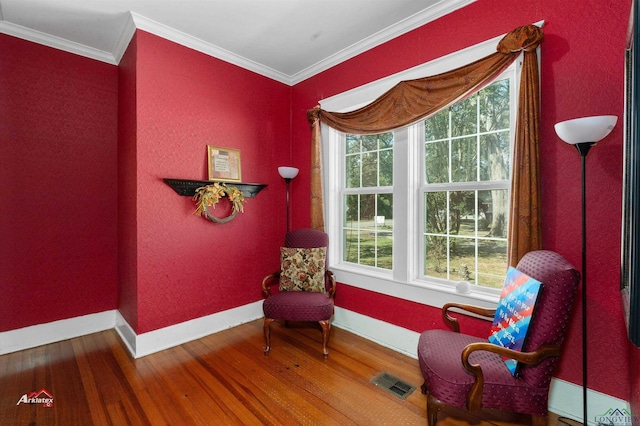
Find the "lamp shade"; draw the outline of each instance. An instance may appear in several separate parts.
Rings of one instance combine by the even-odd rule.
[[[558,136],[565,142],[573,145],[586,142],[595,143],[607,136],[616,125],[618,117],[611,115],[605,115],[601,116],[595,116],[572,119],[555,124],[555,130]]]
[[[278,171],[281,177],[285,179],[292,179],[296,177],[299,171],[299,169],[294,167],[283,166],[279,166],[281,167],[278,167]]]

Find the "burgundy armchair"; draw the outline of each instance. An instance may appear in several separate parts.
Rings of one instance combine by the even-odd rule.
[[[318,322],[322,328],[323,340],[323,354],[326,359],[328,355],[328,347],[332,317],[334,312],[334,298],[336,287],[335,279],[332,272],[328,270],[326,260],[324,266],[324,292],[314,291],[276,291],[272,292],[271,288],[275,285],[279,284],[281,272],[276,272],[265,277],[262,282],[262,292],[265,299],[263,303],[264,321],[264,335],[265,343],[264,354],[268,355],[271,348],[270,343],[270,325],[274,320]],[[328,237],[326,233],[315,229],[306,228],[290,231],[286,234],[284,247],[295,248],[317,248],[324,247],[328,249]]]
[[[443,320],[454,330],[427,330],[420,335],[418,346],[418,356],[420,368],[425,381],[421,391],[427,395],[427,407],[428,425],[436,425],[438,412],[446,405],[471,410],[489,408],[531,415],[533,426],[546,425],[548,413],[548,394],[551,381],[560,353],[580,277],[579,272],[560,255],[554,252],[541,250],[527,253],[516,266],[518,270],[544,284],[521,353],[489,343],[487,339],[461,334],[457,319],[450,316],[450,308],[467,311],[493,320],[495,311],[473,306],[449,303],[442,307]],[[522,366],[519,376],[513,376],[502,359],[501,355],[517,360]]]

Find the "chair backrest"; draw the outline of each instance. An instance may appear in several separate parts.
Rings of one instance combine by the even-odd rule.
[[[564,340],[580,278],[579,272],[567,261],[560,255],[551,251],[540,250],[526,253],[518,264],[517,269],[543,283],[544,286],[540,295],[533,318],[529,326],[527,339],[523,348],[524,352],[533,351],[545,344],[562,345]],[[522,378],[531,386],[548,388],[558,360],[558,357],[551,357],[536,366],[529,366],[523,365],[520,374]]]
[[[292,248],[307,248],[328,247],[329,241],[328,236],[325,232],[310,228],[303,228],[290,231],[286,234],[285,239],[284,246]]]
[[[326,247],[326,259],[328,259],[328,249],[329,241],[328,236],[325,232],[311,228],[303,228],[286,232],[284,246],[292,248],[309,248]],[[329,277],[325,274],[325,288],[328,288],[329,284]],[[328,271],[328,262],[325,260],[325,271]]]

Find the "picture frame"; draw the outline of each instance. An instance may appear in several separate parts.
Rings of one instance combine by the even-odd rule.
[[[240,150],[236,149],[226,148],[207,145],[208,173],[208,180],[224,182],[241,182],[241,161]]]
[[[637,47],[640,43],[640,29],[638,25],[640,21],[640,4],[639,0],[633,0],[625,50],[625,132],[623,148],[623,186],[621,268],[621,291],[623,306],[629,339],[636,347],[640,347],[640,212],[635,208],[640,198],[640,59],[640,51]]]

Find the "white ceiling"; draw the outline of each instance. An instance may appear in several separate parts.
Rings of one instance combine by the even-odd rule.
[[[469,4],[476,0],[0,0],[0,32],[113,64],[118,63],[136,29],[144,30],[267,76],[287,84],[294,84],[377,45]]]

